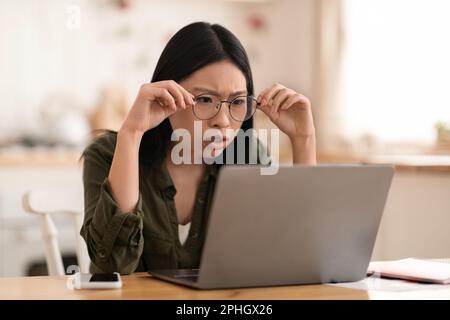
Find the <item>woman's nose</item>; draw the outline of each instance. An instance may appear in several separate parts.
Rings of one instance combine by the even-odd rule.
[[[216,128],[228,128],[230,125],[230,117],[228,108],[226,104],[222,106],[218,114],[210,120],[210,126]]]

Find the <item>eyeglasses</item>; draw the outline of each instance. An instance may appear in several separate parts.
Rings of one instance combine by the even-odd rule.
[[[255,112],[257,107],[259,104],[255,98],[251,95],[234,97],[231,101],[226,100],[222,101],[219,97],[209,94],[202,94],[194,97],[194,101],[193,112],[196,117],[201,120],[207,120],[211,119],[217,115],[221,109],[222,103],[226,102],[228,105],[231,118],[239,122],[243,122],[251,118]]]

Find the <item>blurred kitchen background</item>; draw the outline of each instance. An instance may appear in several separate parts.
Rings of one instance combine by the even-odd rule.
[[[205,21],[222,24],[236,34],[248,51],[254,75],[256,94],[269,85],[279,82],[309,97],[312,102],[317,133],[318,159],[320,163],[368,163],[391,162],[396,164],[396,172],[372,259],[383,260],[410,257],[436,258],[450,257],[450,46],[450,0],[113,0],[0,0],[0,276],[40,275],[46,272],[38,218],[22,210],[22,196],[26,191],[48,187],[66,188],[81,185],[80,153],[96,128],[118,130],[142,82],[149,82],[158,58],[168,40],[178,29],[194,21]],[[74,264],[74,235],[72,223],[63,217],[55,217],[65,265]],[[291,162],[291,151],[287,138],[283,135],[280,163]],[[256,116],[256,127],[272,127],[267,118],[258,112]]]

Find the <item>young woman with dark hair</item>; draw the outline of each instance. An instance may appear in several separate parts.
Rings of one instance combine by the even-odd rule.
[[[198,268],[205,235],[210,206],[220,163],[175,164],[170,154],[176,143],[171,140],[172,133],[180,128],[194,135],[194,123],[201,124],[202,132],[214,129],[221,134],[218,140],[202,140],[200,153],[209,148],[215,158],[236,147],[235,142],[238,129],[247,130],[253,128],[253,114],[257,108],[263,111],[279,129],[288,135],[292,144],[294,163],[314,165],[316,161],[315,146],[315,133],[310,102],[306,97],[280,84],[275,84],[265,89],[255,99],[252,75],[247,55],[241,43],[232,33],[220,25],[198,22],[182,28],[169,41],[161,55],[150,83],[142,85],[128,114],[119,131],[106,133],[94,140],[83,152],[83,177],[85,196],[85,216],[81,234],[86,241],[91,261],[91,272],[118,272],[124,274],[151,269],[184,268]],[[249,161],[248,152],[253,143],[263,148],[258,141],[250,140],[245,143],[245,163]],[[191,148],[193,157],[198,150]]]

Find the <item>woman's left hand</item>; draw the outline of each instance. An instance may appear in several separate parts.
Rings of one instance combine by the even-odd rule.
[[[308,98],[301,94],[280,84],[274,84],[261,92],[257,99],[260,104],[259,104],[258,108],[262,110],[279,129],[289,136],[290,139],[293,140],[311,137],[315,135],[315,130],[311,108],[311,104]]]

